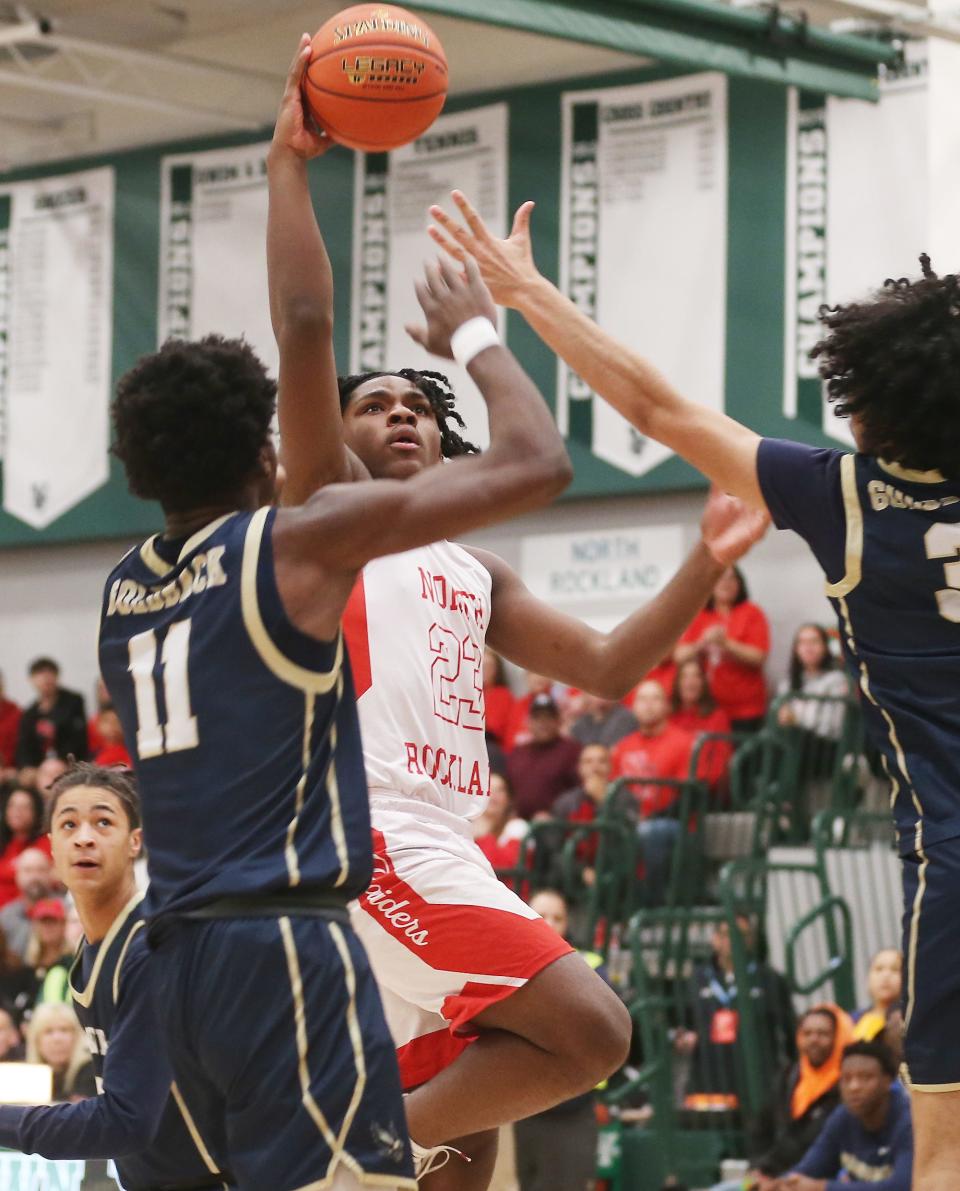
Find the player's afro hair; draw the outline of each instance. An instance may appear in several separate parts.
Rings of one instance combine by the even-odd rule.
[[[437,420],[441,435],[441,455],[446,458],[479,453],[480,448],[463,438],[450,425],[454,421],[461,429],[465,429],[465,423],[455,407],[455,395],[447,377],[437,372],[402,369],[396,372],[370,372],[338,378],[341,410],[345,409],[352,395],[359,386],[378,376],[397,376],[408,381],[419,389],[429,401]]]
[[[260,452],[267,443],[278,387],[248,343],[211,334],[198,342],[170,339],[155,353],[144,357],[120,379],[111,411],[115,438],[113,451],[124,463],[131,491],[142,498],[158,500],[165,510],[184,511],[235,497],[254,472]]]
[[[827,384],[828,396],[840,416],[859,415],[862,451],[910,469],[940,471],[947,479],[960,479],[960,276],[934,274],[927,254],[920,256],[921,279],[886,279],[883,288],[868,300],[832,307],[822,307],[819,315],[828,332],[811,351]]]

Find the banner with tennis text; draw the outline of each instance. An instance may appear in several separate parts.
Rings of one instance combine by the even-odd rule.
[[[466,437],[482,447],[489,442],[486,408],[470,376],[451,361],[438,360],[414,343],[404,330],[406,324],[424,322],[414,291],[414,280],[423,275],[424,262],[436,257],[439,250],[426,234],[429,204],[438,203],[450,210],[450,191],[455,188],[465,191],[494,235],[503,237],[507,231],[507,159],[508,105],[501,103],[441,116],[427,133],[409,145],[386,154],[357,154],[354,225],[351,369],[356,372],[409,367],[439,371],[448,376],[458,397],[457,405],[467,425]]]

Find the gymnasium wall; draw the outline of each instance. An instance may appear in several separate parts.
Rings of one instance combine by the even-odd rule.
[[[811,335],[811,314],[822,299],[866,283],[861,261],[888,260],[904,271],[911,267],[922,211],[893,230],[880,203],[866,222],[854,216],[863,193],[861,161],[844,171],[851,147],[900,127],[883,120],[883,108],[904,108],[897,87],[916,95],[900,125],[923,118],[925,67],[920,59],[905,80],[888,84],[881,104],[814,99],[768,84],[707,73],[674,76],[648,71],[460,99],[421,142],[392,154],[366,157],[338,149],[312,165],[311,185],[336,272],[337,355],[343,369],[421,362],[403,332],[404,317],[416,313],[411,280],[433,249],[423,230],[426,203],[458,184],[474,195],[491,226],[503,233],[520,201],[536,199],[534,234],[538,264],[608,328],[652,357],[683,391],[768,433],[826,442],[819,385],[795,359]],[[116,462],[108,459],[108,404],[117,377],[169,334],[244,333],[271,367],[277,365],[265,295],[266,133],[258,137],[153,148],[0,178],[0,547],[143,533],[155,523],[155,511],[128,497]],[[679,490],[702,482],[687,466],[631,429],[564,371],[518,317],[506,317],[507,339],[558,413],[577,471],[569,497]],[[465,377],[455,376],[476,438],[486,438],[483,404]],[[853,270],[841,247],[857,233]]]
[[[0,662],[9,696],[22,703],[33,700],[25,670],[37,653],[49,653],[62,664],[64,684],[83,692],[89,703],[96,678],[95,646],[100,595],[106,574],[134,539],[39,548],[14,548],[0,555],[2,602],[0,609]],[[523,543],[535,535],[565,531],[572,534],[596,535],[661,527],[680,527],[683,552],[695,542],[704,493],[678,493],[655,496],[572,500],[559,509],[546,510],[470,536],[469,542],[492,550],[524,574]],[[792,632],[800,621],[811,620],[829,624],[831,617],[820,572],[803,544],[792,533],[771,531],[743,565],[752,594],[771,616],[774,643],[766,671],[773,684],[783,675]],[[607,606],[584,598],[565,605],[571,612],[604,624],[604,607],[612,607],[616,615],[645,601],[649,593],[643,592]]]
[[[920,248],[960,250],[956,221],[945,218],[960,162],[957,128],[941,118],[950,100],[932,102],[925,45],[916,43],[901,74],[886,81],[880,105],[802,95],[765,84],[707,74],[674,77],[650,71],[482,95],[450,105],[425,149],[365,160],[338,149],[312,167],[311,185],[337,277],[336,344],[342,368],[408,362],[416,355],[397,334],[413,271],[430,249],[418,223],[425,203],[452,183],[474,191],[491,224],[505,233],[512,210],[527,198],[537,199],[534,235],[538,264],[611,329],[654,358],[693,397],[724,408],[762,432],[820,444],[842,441],[843,431],[825,416],[821,389],[806,360],[819,302],[852,296],[890,273],[910,272]],[[5,439],[0,517],[0,661],[13,697],[26,698],[25,664],[40,650],[61,658],[66,683],[88,692],[94,680],[93,637],[102,576],[132,540],[157,526],[157,510],[127,496],[117,464],[107,459],[107,402],[116,377],[169,333],[243,332],[274,365],[264,286],[264,136],[154,148],[0,178],[0,433]],[[478,535],[536,584],[537,554],[522,543],[545,533],[676,527],[679,533],[632,542],[663,573],[694,537],[702,480],[682,463],[632,432],[570,378],[517,316],[508,315],[506,338],[560,416],[576,467],[576,481],[560,508]],[[772,534],[746,564],[752,587],[775,624],[770,674],[777,678],[796,622],[828,615],[817,570],[790,535]],[[571,599],[563,605],[602,624],[653,593],[655,585],[608,600]],[[960,77],[951,47],[936,46],[939,79]],[[464,386],[464,408],[477,413],[476,397]]]

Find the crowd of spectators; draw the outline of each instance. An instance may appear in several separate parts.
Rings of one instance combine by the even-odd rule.
[[[502,660],[489,651],[484,657],[483,675],[493,782],[491,808],[476,825],[476,834],[493,867],[506,873],[519,865],[527,826],[546,819],[582,825],[596,818],[612,781],[621,780],[626,795],[618,805],[636,825],[642,859],[638,872],[647,905],[663,898],[678,834],[694,825],[681,823],[677,810],[683,784],[693,778],[706,787],[719,808],[728,805],[731,762],[736,746],[767,723],[796,739],[799,753],[810,739],[819,743],[808,777],[829,773],[844,720],[848,682],[825,628],[807,623],[797,630],[785,676],[768,684],[765,668],[770,650],[770,630],[765,612],[750,599],[743,574],[731,567],[718,580],[709,601],[679,641],[672,655],[663,659],[619,702],[552,683],[547,677],[527,672],[517,693],[510,687]],[[586,883],[593,879],[589,841],[577,845]]]
[[[764,669],[771,643],[765,613],[750,600],[742,573],[732,568],[718,580],[710,600],[677,645],[621,702],[560,686],[544,676],[525,673],[519,691],[510,684],[502,660],[488,650],[482,667],[492,776],[489,803],[474,828],[478,844],[494,868],[516,883],[525,836],[540,819],[585,825],[597,817],[614,779],[624,779],[619,806],[643,838],[643,865],[638,874],[655,904],[678,832],[685,830],[674,809],[680,784],[693,775],[722,796],[732,753],[731,733],[749,734],[761,726],[770,706]],[[69,1002],[68,971],[78,926],[53,871],[44,821],[44,795],[71,757],[109,765],[129,765],[119,719],[103,686],[97,686],[90,715],[83,695],[63,687],[55,660],[40,656],[28,668],[34,701],[22,708],[5,696],[0,677],[0,1050],[12,1055],[22,1051],[35,1021],[50,1022],[51,1042],[30,1041],[31,1054],[57,1054],[54,1068],[63,1087],[77,1088],[66,1038],[66,1012],[55,1008]],[[847,680],[836,665],[825,630],[806,624],[797,631],[788,674],[774,688],[783,697],[777,721],[783,728],[835,741],[839,734],[836,706],[810,707],[800,696],[845,694]],[[691,1017],[683,1029],[691,1065],[688,1094],[716,1092],[704,1074],[723,1052],[723,999],[729,980],[722,939],[718,938],[714,969],[696,976],[720,991],[709,1022]],[[585,837],[577,851],[585,883],[593,882],[596,844]],[[781,999],[781,990],[758,962],[758,981],[771,1001]],[[795,1052],[792,1026],[772,1046],[784,1060]]]
[[[103,764],[130,764],[119,721],[101,685],[97,688],[95,713],[88,719],[84,696],[61,685],[59,666],[51,658],[39,657],[28,668],[35,699],[24,709],[5,696],[0,678],[0,1062],[44,1063],[51,1069],[52,1100],[72,1100],[96,1094],[88,1046],[70,1003],[69,973],[79,937],[79,923],[53,868],[46,824],[46,794],[53,782],[64,772],[70,759],[94,759]]]

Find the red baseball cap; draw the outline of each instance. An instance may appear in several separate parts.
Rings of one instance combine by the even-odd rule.
[[[37,901],[29,912],[29,918],[33,920],[46,919],[53,919],[65,922],[66,912],[64,904],[61,900],[48,898]]]

